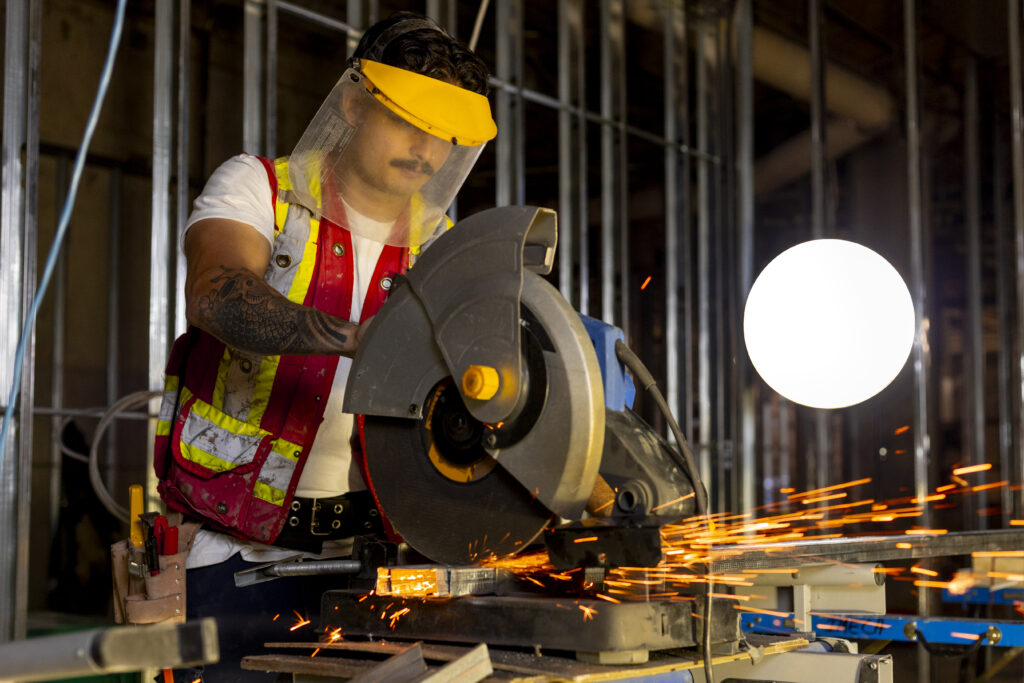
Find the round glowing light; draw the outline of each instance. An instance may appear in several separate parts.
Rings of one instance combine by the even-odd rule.
[[[822,239],[806,242],[790,248],[771,261],[754,282],[746,302],[743,325],[746,345],[753,366],[769,386],[791,401],[816,408],[840,408],[860,403],[884,389],[899,374],[912,348],[915,332],[915,316],[909,290],[900,275],[887,260],[865,246],[842,240]]]

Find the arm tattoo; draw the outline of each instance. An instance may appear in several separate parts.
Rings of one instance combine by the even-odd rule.
[[[355,350],[355,333],[357,325],[310,307],[303,306],[290,301],[260,278],[247,270],[222,268],[220,273],[210,280],[210,288],[198,301],[198,317],[203,327],[226,343],[241,350],[266,355],[322,355],[335,354],[352,355]]]

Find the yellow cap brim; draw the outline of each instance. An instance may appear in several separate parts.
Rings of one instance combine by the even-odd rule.
[[[497,128],[491,114],[489,101],[485,96],[441,80],[403,69],[364,59],[360,63],[368,90],[390,110],[409,123],[426,132],[459,145],[478,146],[496,137]]]

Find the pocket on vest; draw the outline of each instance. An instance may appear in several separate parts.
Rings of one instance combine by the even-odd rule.
[[[177,417],[171,437],[171,449],[176,463],[190,473],[205,480],[226,473],[244,475],[258,468],[269,452],[273,439],[271,434],[259,428],[240,421],[193,396],[183,406]]]

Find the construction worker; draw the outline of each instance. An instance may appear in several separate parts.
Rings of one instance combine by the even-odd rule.
[[[449,226],[445,213],[485,144],[497,134],[487,98],[487,71],[481,60],[424,16],[400,12],[367,30],[346,69],[290,155],[275,161],[241,154],[218,167],[195,203],[182,243],[188,266],[185,296],[189,331],[175,342],[169,359],[155,455],[160,494],[167,506],[203,523],[187,558],[187,617],[218,617],[222,663],[200,674],[207,681],[265,679],[265,673],[240,670],[239,656],[259,653],[264,641],[284,639],[299,614],[316,625],[320,596],[331,581],[285,579],[237,589],[232,576],[237,571],[304,552],[334,556],[349,553],[352,536],[384,529],[371,491],[366,490],[364,465],[353,416],[342,412],[345,381],[365,323],[384,304],[392,283],[427,242]],[[176,680],[195,681],[196,672],[176,672]]]

